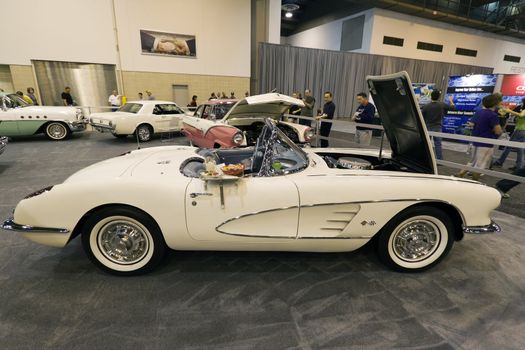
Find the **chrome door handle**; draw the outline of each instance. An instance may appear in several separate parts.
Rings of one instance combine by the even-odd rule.
[[[195,198],[199,196],[210,196],[214,195],[212,193],[208,193],[204,192],[205,193],[190,193],[190,196],[191,198]]]

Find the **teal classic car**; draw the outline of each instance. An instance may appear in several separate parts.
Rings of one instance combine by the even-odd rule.
[[[15,94],[5,93],[0,93],[0,135],[9,137],[18,136],[27,136],[44,133],[49,139],[57,141],[67,139],[73,132],[85,130],[87,122],[80,108],[61,106],[35,106],[27,104],[22,98]]]

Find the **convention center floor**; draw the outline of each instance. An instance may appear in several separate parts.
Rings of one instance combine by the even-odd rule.
[[[273,349],[363,349],[524,349],[525,343],[525,219],[515,216],[521,212],[524,217],[523,196],[525,184],[511,191],[511,196],[493,216],[503,229],[500,234],[470,235],[457,244],[441,264],[424,273],[406,274],[392,272],[379,263],[371,245],[352,253],[315,254],[311,253],[241,252],[172,252],[161,267],[151,274],[132,278],[119,278],[99,271],[85,256],[78,238],[62,249],[42,246],[27,241],[15,233],[0,230],[0,349]],[[108,134],[86,132],[64,142],[51,142],[42,137],[13,140],[0,158],[0,219],[7,218],[18,201],[33,191],[62,181],[74,172],[86,166],[136,148],[133,138],[119,140]],[[142,147],[187,143],[184,137],[177,137],[166,143],[158,138]],[[445,157],[463,157],[446,149]]]

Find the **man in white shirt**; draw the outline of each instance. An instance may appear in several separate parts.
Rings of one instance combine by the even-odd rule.
[[[112,106],[112,110],[113,112],[117,110],[120,106],[121,105],[120,96],[118,95],[116,90],[113,90],[111,95],[109,96],[108,101],[111,106]]]

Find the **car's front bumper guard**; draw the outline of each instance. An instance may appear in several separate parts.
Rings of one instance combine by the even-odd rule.
[[[78,121],[67,121],[67,123],[72,132],[79,131],[84,131],[86,128],[86,126],[88,123],[89,122],[82,120]]]
[[[463,227],[463,232],[466,233],[478,234],[487,233],[492,233],[501,232],[501,228],[496,222],[492,221],[489,225],[479,226],[469,226]]]
[[[36,227],[25,225],[21,225],[14,222],[12,218],[10,218],[3,223],[0,227],[5,230],[12,231],[27,233],[50,233],[67,234],[71,232],[68,229],[58,228],[52,228]]]

